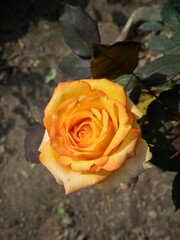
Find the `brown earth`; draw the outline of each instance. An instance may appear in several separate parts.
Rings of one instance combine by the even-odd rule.
[[[180,235],[180,218],[179,213],[174,211],[174,207],[171,198],[171,187],[173,178],[175,174],[170,172],[162,172],[155,167],[140,176],[138,183],[133,187],[124,191],[120,191],[111,197],[111,210],[108,209],[108,202],[105,196],[96,189],[92,187],[68,196],[65,195],[63,187],[57,184],[51,174],[40,164],[31,164],[25,160],[24,151],[24,138],[29,127],[34,123],[30,113],[29,104],[33,99],[40,97],[48,100],[58,82],[68,80],[57,68],[57,64],[62,58],[71,52],[65,44],[61,32],[58,19],[53,19],[42,14],[41,16],[35,15],[35,22],[29,17],[26,23],[28,29],[19,34],[13,33],[14,26],[11,18],[8,27],[11,31],[4,32],[3,41],[1,45],[1,62],[0,85],[1,106],[0,113],[1,117],[0,174],[0,240],[75,240],[95,239],[130,240],[178,240]],[[117,27],[118,11],[124,19],[129,16],[136,7],[146,5],[157,7],[159,1],[146,0],[138,1],[114,1],[98,1],[92,0],[87,9],[90,15],[99,20],[99,27],[103,43],[113,43],[120,33],[121,26]],[[45,76],[50,68],[57,69],[57,78],[49,82],[45,82]],[[141,65],[153,58],[152,53],[147,50],[140,53]],[[147,37],[143,34],[136,31],[134,38],[144,43]],[[15,23],[23,25],[22,18],[16,13]],[[56,3],[51,5],[57,7]]]

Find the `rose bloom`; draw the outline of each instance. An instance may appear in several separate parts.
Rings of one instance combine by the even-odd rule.
[[[93,185],[97,186],[105,193],[110,193],[119,188],[124,189],[128,187],[137,181],[137,177],[141,172],[150,167],[149,161],[151,157],[147,143],[141,137],[141,131],[136,119],[142,117],[142,113],[138,109],[126,95],[123,87],[106,79],[94,79],[92,80],[84,80],[60,83],[55,90],[53,95],[45,110],[44,125],[46,129],[42,142],[39,148],[40,153],[40,160],[45,167],[53,174],[57,182],[64,185],[66,194],[68,194]]]

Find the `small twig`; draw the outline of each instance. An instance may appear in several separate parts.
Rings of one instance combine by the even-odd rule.
[[[156,95],[144,81],[135,74],[133,72],[133,74],[142,85],[156,98],[156,101],[157,99],[160,103],[158,96],[156,96]]]

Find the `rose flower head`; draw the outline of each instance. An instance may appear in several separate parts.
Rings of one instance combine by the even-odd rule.
[[[53,95],[45,110],[44,125],[46,129],[42,142],[39,148],[40,153],[40,160],[45,167],[53,174],[57,182],[64,185],[66,194],[71,193],[90,186],[95,185],[105,193],[109,193],[114,191],[119,188],[124,189],[135,183],[139,174],[146,169],[150,167],[149,161],[151,157],[147,143],[141,137],[141,131],[136,119],[142,117],[142,114],[126,95],[123,87],[106,79],[95,79],[91,80],[84,80],[60,83],[55,90]]]

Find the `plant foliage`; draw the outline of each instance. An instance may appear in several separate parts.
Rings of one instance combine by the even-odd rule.
[[[66,42],[74,54],[63,59],[59,64],[61,71],[74,80],[82,78],[107,78],[122,85],[129,96],[142,110],[144,117],[138,122],[141,126],[143,136],[149,144],[153,156],[151,162],[155,165],[164,170],[178,172],[173,182],[172,197],[176,210],[180,208],[180,149],[175,148],[174,141],[179,138],[180,130],[179,124],[180,94],[179,78],[180,68],[180,0],[168,0],[162,8],[161,15],[163,23],[155,22],[148,22],[143,24],[138,28],[142,31],[153,31],[157,34],[148,40],[148,45],[151,50],[164,55],[147,64],[140,69],[137,69],[139,44],[133,41],[118,42],[111,45],[106,45],[100,44],[100,38],[97,25],[91,17],[79,6],[74,6],[69,0],[69,5],[65,5],[65,10],[60,19],[61,27]],[[25,140],[25,151],[27,159],[32,162],[38,162],[38,147],[43,137],[44,129],[41,125],[37,125],[30,130]],[[45,102],[39,101],[33,103],[31,107],[32,114],[36,122],[42,123]],[[171,39],[160,33],[165,26],[170,28],[173,33]],[[89,1],[84,1],[85,6]]]

